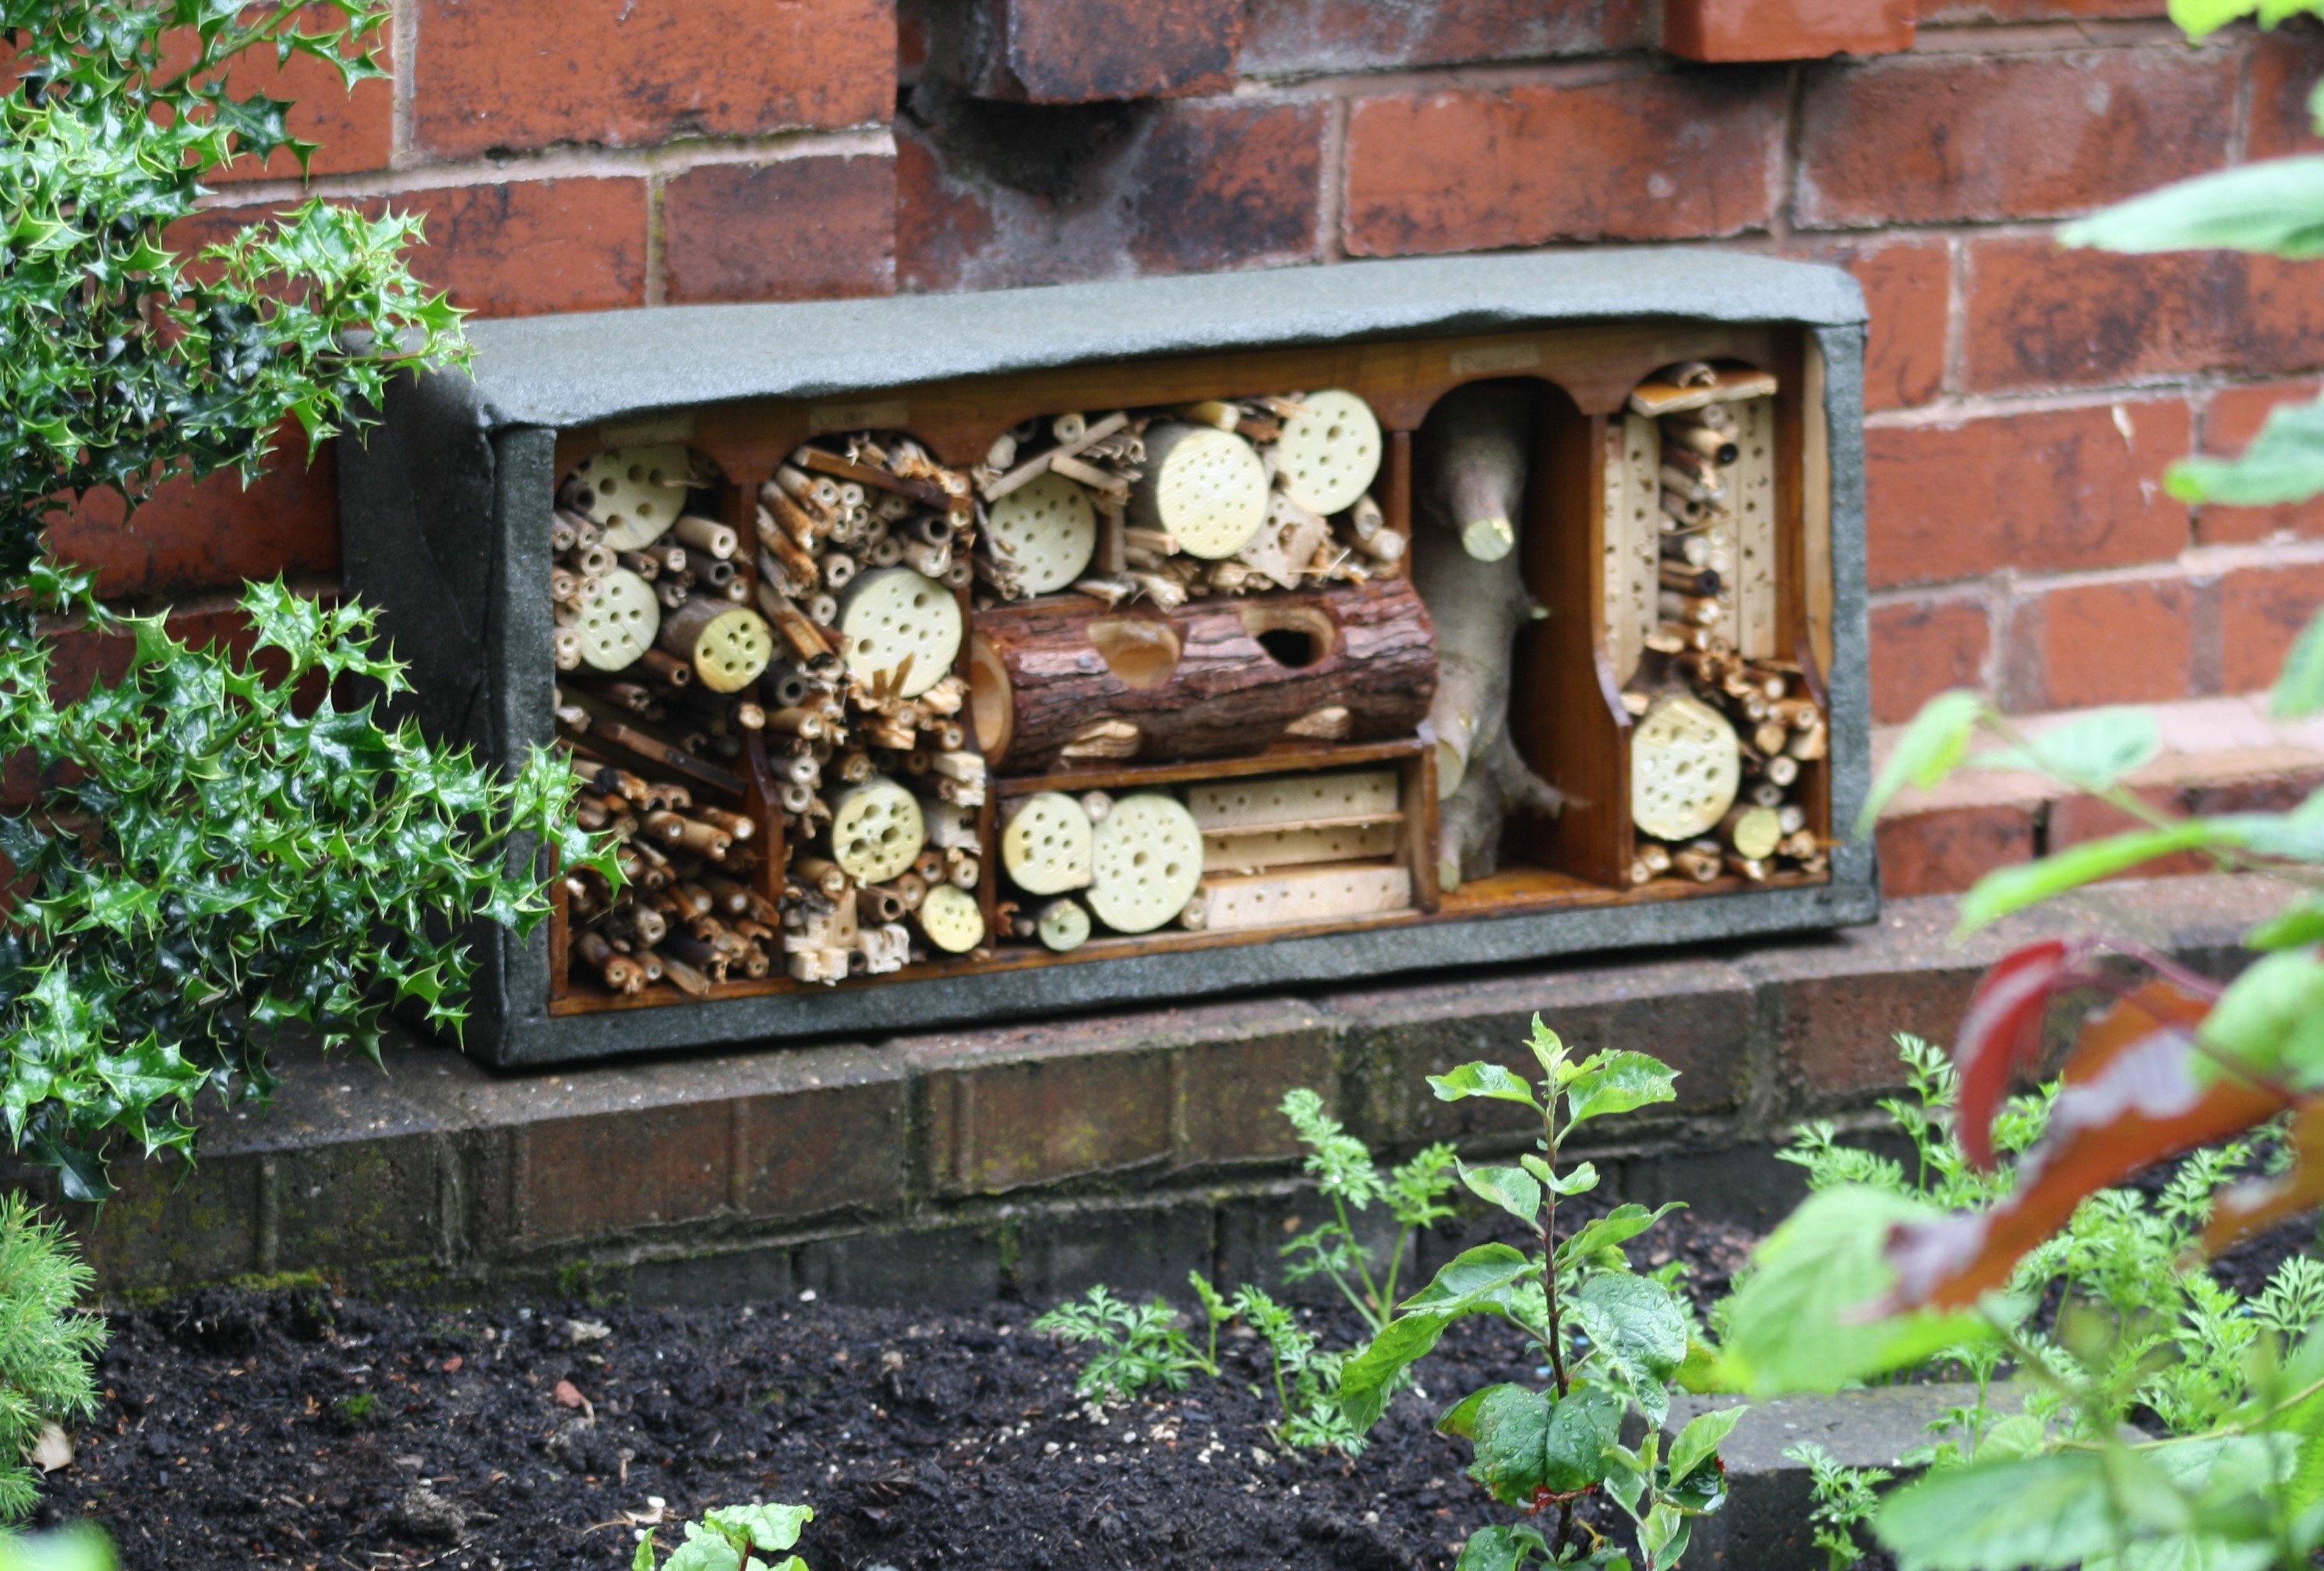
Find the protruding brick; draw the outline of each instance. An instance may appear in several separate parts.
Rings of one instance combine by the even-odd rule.
[[[743,1216],[801,1221],[839,1215],[874,1217],[893,1214],[904,1202],[907,1182],[907,1090],[900,1067],[862,1054],[866,1067],[854,1076],[819,1077],[735,1104],[735,1202]]]
[[[1447,89],[1363,98],[1350,110],[1345,240],[1353,253],[1388,255],[1532,245],[1564,240],[1684,238],[1731,234],[1765,227],[1774,212],[1775,170],[1784,115],[1781,72],[1744,69],[1655,75],[1579,87],[1526,85],[1498,89]]]
[[[2249,121],[2245,157],[2255,160],[2318,151],[2319,144],[2309,100],[2319,79],[2324,79],[2324,36],[2310,27],[2282,26],[2259,33],[2248,46]]]
[[[221,473],[199,482],[171,481],[124,519],[123,502],[111,492],[90,492],[51,531],[51,545],[60,557],[99,570],[99,593],[113,598],[164,599],[236,586],[248,578],[336,576],[339,570],[335,450],[327,444],[309,464],[305,436],[294,424],[275,436],[275,455],[260,478],[246,490],[235,472]]]
[[[453,302],[489,317],[619,308],[644,304],[646,235],[646,188],[642,179],[577,178],[443,188],[396,194],[386,204],[399,211],[419,211],[426,219],[427,243],[410,257],[413,272],[432,285],[449,290]]]
[[[1665,0],[1662,48],[1683,58],[1707,62],[1740,62],[1818,60],[1838,54],[1866,56],[1909,50],[1915,38],[1915,0]]]
[[[1336,1098],[1332,1021],[1303,1006],[1254,1006],[1203,1013],[1218,1023],[1196,1036],[1183,1051],[1179,1075],[1177,1160],[1181,1165],[1199,1167],[1285,1160],[1300,1151],[1295,1132],[1279,1110],[1285,1093],[1301,1088],[1317,1090],[1330,1105]]]
[[[1944,240],[1904,239],[1841,245],[1821,254],[1847,267],[1863,289],[1870,316],[1865,369],[1865,403],[1868,412],[1924,404],[1938,396],[1944,372],[1951,280],[1950,245]]]
[[[2080,409],[2043,410],[1967,419],[1955,424],[1882,425],[1867,429],[1870,577],[1876,586],[1968,580],[2003,567],[2057,571],[2132,565],[2173,558],[2189,540],[2189,510],[2159,488],[2165,466],[2191,448],[2191,421],[2187,405],[2177,398],[2156,398]]]
[[[1233,85],[1244,19],[1244,0],[1150,0],[1130,7],[1083,0],[981,0],[990,15],[994,51],[979,73],[975,88],[984,96],[1048,104],[1076,104],[1225,92]]]
[[[2223,388],[2210,398],[2202,422],[2202,450],[2211,455],[2234,455],[2242,453],[2257,436],[2271,411],[2280,404],[2315,401],[2319,389],[2313,382]],[[2197,516],[2197,534],[2200,543],[2212,544],[2260,540],[2279,532],[2310,537],[2324,535],[2324,496],[2310,501],[2264,508],[2233,508],[2206,503]]]
[[[895,161],[891,155],[800,157],[763,164],[701,164],[670,179],[662,191],[666,297],[671,304],[821,299],[887,294],[894,289]]]
[[[1994,868],[2031,861],[2035,850],[2035,822],[2033,809],[2026,804],[2003,804],[1903,813],[1882,819],[1877,830],[1883,892],[1889,898],[1960,893]]]
[[[414,141],[431,155],[462,157],[564,143],[649,145],[680,136],[746,136],[799,127],[833,127],[885,121],[892,112],[895,37],[890,0],[822,0],[812,5],[763,4],[761,0],[412,0],[419,9],[413,83]]]
[[[2257,691],[2273,685],[2293,639],[2324,607],[2324,564],[2310,563],[2246,566],[2227,573],[2219,585],[2222,644],[2222,686],[2228,692]]]
[[[1350,72],[1502,60],[1535,60],[1566,55],[1615,52],[1640,46],[1645,7],[1641,0],[1564,0],[1551,5],[1534,0],[1435,0],[1383,5],[1377,0],[1251,0],[1243,38],[1242,64],[1245,72],[1276,75]]]
[[[1840,227],[2054,216],[2089,209],[2225,163],[2233,121],[2236,64],[2226,52],[2128,50],[1989,57],[1965,54],[1920,55],[1859,65],[1812,67],[1803,102],[1798,215],[1803,225]]]
[[[1973,392],[2118,381],[2229,368],[2246,373],[2294,371],[2324,363],[2324,301],[2304,271],[2226,252],[2127,255],[2060,248],[2046,235],[1970,240],[1968,258],[1963,386]]]
[[[173,1158],[138,1162],[125,1153],[111,1166],[112,1178],[121,1187],[101,1209],[76,1207],[71,1219],[83,1238],[85,1262],[111,1291],[147,1290],[215,1281],[261,1270],[259,1234],[262,1159],[247,1153],[232,1155],[210,1154],[189,1168]]]
[[[1875,607],[1871,614],[1871,666],[1873,716],[1876,723],[1900,723],[1910,720],[1928,699],[1950,688],[1982,688],[1993,636],[1991,613],[1981,598],[1953,597],[1895,602]]]
[[[994,181],[957,154],[942,130],[899,123],[898,280],[904,289],[931,290],[1005,288],[1096,277],[1289,264],[1318,257],[1325,108],[1321,102],[1253,98],[1157,104],[1145,125],[1104,170],[1105,195],[1065,205]]]
[[[990,1193],[1129,1169],[1167,1159],[1172,1147],[1173,1044],[1145,1022],[1142,1030],[1126,1021],[1108,1020],[1073,1029],[1031,1028],[961,1053],[957,1038],[938,1037],[905,1045],[904,1053],[922,1071],[922,1137],[931,1190],[945,1196]]]
[[[573,1117],[544,1120],[512,1132],[521,1145],[519,1217],[528,1242],[599,1236],[708,1217],[728,1204],[730,1187],[728,1163],[733,1143],[733,1115],[722,1102],[700,1100],[636,1108],[596,1109]]]

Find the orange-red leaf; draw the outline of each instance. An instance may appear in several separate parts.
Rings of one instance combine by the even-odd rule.
[[[2324,1101],[2305,1102],[2292,1122],[2291,1135],[2295,1162],[2285,1175],[2234,1185],[2220,1192],[2201,1243],[2205,1252],[2215,1254],[2249,1234],[2324,1203]]]
[[[2153,1163],[2250,1127],[2283,1109],[2282,1094],[2231,1076],[2198,1079],[2196,1032],[2210,1001],[2159,978],[2141,985],[2090,1022],[2075,1047],[2044,1135],[2020,1164],[2017,1188],[2008,1199],[1987,1212],[1957,1215],[1936,1223],[1897,1228],[1887,1246],[1898,1285],[1878,1309],[1882,1314],[1916,1306],[1964,1307],[2006,1282],[2020,1258],[2066,1223],[2082,1199]]]
[[[2081,946],[2050,939],[2019,949],[1994,966],[1981,980],[1967,1007],[1952,1057],[1960,1076],[1957,1128],[1964,1153],[1980,1170],[1993,1167],[1992,1124],[2015,1074],[2037,1058],[2045,1006],[2059,988],[2079,979],[2077,962],[2083,957]]]

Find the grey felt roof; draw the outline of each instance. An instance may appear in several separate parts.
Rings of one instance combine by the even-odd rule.
[[[1322,343],[1397,335],[1473,333],[1595,319],[1669,317],[1722,321],[1776,320],[1830,326],[1864,321],[1867,309],[1854,279],[1837,268],[1719,251],[1670,249],[1604,250],[1386,261],[1272,271],[1130,280],[988,292],[778,304],[666,308],[473,323],[476,374],[488,425],[573,427],[733,399],[844,396],[955,377],[1129,358]]]

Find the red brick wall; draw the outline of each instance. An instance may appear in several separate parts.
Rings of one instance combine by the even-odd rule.
[[[1671,6],[1790,17],[1832,8],[1738,0],[401,0],[392,41],[396,79],[345,95],[294,68],[302,129],[326,140],[314,189],[425,212],[432,242],[415,265],[482,315],[1000,287],[1073,279],[1554,244],[1681,242],[1837,261],[1854,271],[1871,298],[1869,484],[1876,704],[1892,721],[1944,684],[1979,683],[2018,709],[2181,696],[2256,685],[2324,587],[2324,505],[2261,513],[2185,508],[2157,486],[2173,455],[2242,443],[2275,398],[2312,392],[2324,364],[2324,268],[2208,256],[2120,259],[2055,252],[2054,221],[2176,177],[2311,145],[2301,102],[2324,66],[2324,36],[2303,26],[2187,46],[2153,0],[1921,0],[1909,49],[1877,57],[1695,65],[1655,48],[1655,15]],[[166,499],[125,529],[98,509],[62,537],[118,593],[193,603],[276,569],[324,586],[339,564],[327,461],[244,492],[228,481]],[[221,222],[297,198],[299,183],[254,169],[216,198]],[[1165,96],[1139,103],[1057,104],[1128,79]],[[1725,35],[1812,55],[1780,26]],[[1009,19],[982,36],[958,20],[978,5]]]

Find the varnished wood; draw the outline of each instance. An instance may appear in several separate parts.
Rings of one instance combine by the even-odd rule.
[[[1343,767],[1405,759],[1427,749],[1416,738],[1402,738],[1374,743],[1286,746],[1231,758],[1192,762],[1179,761],[1147,765],[1115,764],[999,780],[999,795],[1012,800],[1047,791],[1075,795],[1093,790],[1119,790]]]

